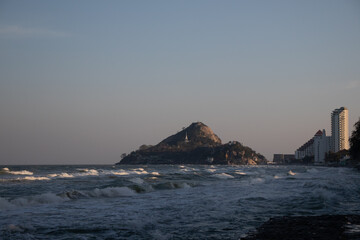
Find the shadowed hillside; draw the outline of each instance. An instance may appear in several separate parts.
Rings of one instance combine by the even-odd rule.
[[[229,165],[248,164],[252,165],[261,164],[266,164],[266,160],[263,155],[258,154],[250,148],[242,145],[241,143],[234,141],[225,144],[221,144],[221,139],[207,126],[200,122],[196,122],[179,132],[165,139],[155,146],[141,146],[139,150],[133,152],[123,158],[118,164],[225,164]]]

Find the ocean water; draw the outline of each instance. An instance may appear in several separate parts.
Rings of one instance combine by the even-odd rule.
[[[238,239],[272,217],[279,216],[336,214],[360,214],[360,173],[354,169],[305,166],[200,166],[196,165],[176,166],[165,165],[155,166],[97,166],[0,166],[0,239]]]

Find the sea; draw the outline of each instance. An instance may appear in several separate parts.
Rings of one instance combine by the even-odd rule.
[[[281,216],[311,216],[329,214],[360,214],[360,172],[351,168],[338,168],[307,166],[277,166],[273,165],[261,166],[148,165],[144,166],[82,165],[61,166],[0,166],[0,239],[170,239],[240,239],[271,218]]]

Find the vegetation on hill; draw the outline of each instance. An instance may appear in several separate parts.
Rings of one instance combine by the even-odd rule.
[[[360,118],[354,125],[355,128],[353,132],[352,131],[352,135],[350,138],[350,149],[349,151],[351,156],[353,160],[360,162]]]
[[[258,164],[266,164],[266,160],[264,156],[258,154],[250,148],[242,145],[241,143],[233,141],[226,144],[221,144],[221,139],[207,126],[200,122],[192,124],[187,128],[165,139],[155,146],[149,146],[143,145],[137,150],[124,157],[118,164],[232,164],[236,165],[241,164],[249,164],[253,165]]]

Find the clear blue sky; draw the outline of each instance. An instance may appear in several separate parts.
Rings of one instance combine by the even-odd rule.
[[[345,105],[349,110],[351,130],[360,116],[360,1],[287,1],[92,1],[0,1],[0,164],[59,164],[82,163],[116,163],[121,153],[134,151],[142,144],[156,144],[164,138],[196,121],[203,121],[224,141],[237,140],[263,154],[271,161],[273,153],[292,153],[318,130],[325,128],[330,135],[330,113],[334,109]]]

